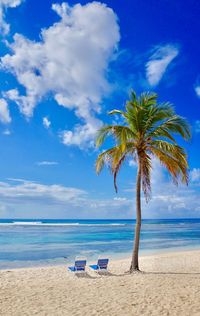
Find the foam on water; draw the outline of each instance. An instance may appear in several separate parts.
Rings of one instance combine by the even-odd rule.
[[[33,222],[19,221],[15,221],[17,222],[5,223],[1,223],[0,221],[0,226],[84,226],[88,227],[97,226],[125,226],[125,224],[112,223],[108,224],[104,223],[106,224],[89,224],[75,223],[46,223],[37,221]]]

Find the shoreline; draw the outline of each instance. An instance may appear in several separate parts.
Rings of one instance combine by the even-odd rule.
[[[60,266],[21,268],[0,271],[0,315],[4,316],[39,315],[57,316],[61,315],[80,316],[84,315],[101,316],[116,316],[120,315],[127,316],[134,315],[138,316],[143,315],[147,316],[152,315],[157,316],[200,315],[200,293],[199,289],[200,279],[200,250],[191,250],[189,251],[165,253],[140,257],[140,265],[143,273],[126,274],[129,268],[130,258],[111,261],[109,267],[109,273],[100,275],[87,267],[86,273],[82,275],[75,275],[71,272],[67,272],[67,265]]]
[[[0,268],[0,272],[5,271],[12,270],[10,271],[16,270],[44,268],[62,267],[64,266],[73,265],[74,261],[75,260],[67,260],[63,258],[59,258],[57,259],[50,259],[46,261],[46,263],[42,262],[38,264],[38,260],[36,265],[34,265],[35,261],[28,260],[27,262],[30,262],[30,265],[24,266],[17,266],[5,268]],[[142,260],[147,257],[161,257],[165,255],[170,256],[174,255],[175,254],[184,254],[190,252],[200,252],[200,246],[198,247],[191,247],[163,249],[156,250],[150,251],[143,251],[142,254],[139,254],[139,260],[141,259]],[[114,262],[112,263],[123,261],[131,261],[131,252],[129,256],[126,252],[122,254],[116,255],[110,254],[110,256],[106,254],[107,255],[104,256],[109,258],[110,263]],[[87,265],[96,263],[98,256],[94,259],[89,258],[88,257],[83,255],[79,257],[86,257],[87,259]],[[16,261],[9,261],[10,264],[15,263],[16,263]],[[58,262],[62,260],[66,262]],[[54,260],[54,263],[50,262]]]

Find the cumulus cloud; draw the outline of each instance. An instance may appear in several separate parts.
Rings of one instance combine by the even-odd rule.
[[[200,97],[200,86],[198,85],[196,86],[194,87],[196,88],[194,88],[197,96]]]
[[[146,64],[146,75],[148,82],[151,86],[155,86],[159,83],[167,69],[169,65],[178,54],[179,52],[177,46],[171,45],[166,45],[162,46],[156,46],[153,51],[153,53],[150,57],[149,61]]]
[[[152,195],[151,199],[147,204],[144,197],[142,197],[142,212],[143,218],[185,218],[191,218],[200,217],[200,196],[199,192],[200,186],[200,169],[196,168],[192,169],[190,173],[190,181],[189,186],[184,185],[180,183],[178,186],[174,185],[169,175],[165,170],[158,160],[153,158],[152,161],[152,170],[151,177],[152,191]],[[135,184],[132,183],[130,188],[127,188],[123,191],[130,192],[135,198]],[[135,205],[135,202],[132,204]],[[135,216],[135,210],[134,213]]]
[[[11,131],[9,129],[5,129],[2,133],[2,134],[7,136],[11,135]]]
[[[154,159],[153,161],[152,182],[152,197],[151,201],[147,204],[143,201],[143,206],[145,217],[154,218],[158,217],[159,218],[192,217],[200,217],[199,207],[200,201],[200,196],[198,188],[194,186],[193,182],[199,182],[200,176],[199,169],[193,169],[190,173],[191,183],[187,186],[180,183],[178,187],[174,185],[171,179],[168,174],[165,170],[160,164],[158,160]]]
[[[10,178],[7,182],[0,182],[0,196],[1,204],[4,210],[3,215],[0,210],[1,216],[8,217],[36,218],[42,217],[47,218],[58,217],[75,218],[134,218],[136,214],[135,211],[135,193],[132,192],[136,185],[131,183],[131,191],[123,194],[126,196],[118,196],[107,198],[103,198],[93,193],[91,197],[89,192],[78,188],[70,187],[58,184],[44,184],[32,181],[21,179],[14,179]],[[147,205],[142,197],[142,212],[143,218],[153,218],[200,217],[200,196],[199,192],[200,184],[200,168],[192,169],[190,176],[191,180],[189,187],[181,185],[177,187],[170,181],[162,166],[160,166],[159,161],[153,162],[152,183],[152,198]]]
[[[57,184],[48,185],[22,179],[9,178],[7,182],[0,182],[0,195],[1,205],[5,212],[0,212],[1,216],[6,218],[11,217],[35,218],[39,217],[50,218],[54,217],[59,218],[59,217],[74,218],[121,218],[122,211],[124,217],[130,217],[132,206],[132,201],[122,197],[118,199],[112,199],[114,198],[106,199],[90,198],[88,193],[84,190],[72,187],[68,187]]]
[[[51,7],[60,17],[60,21],[41,31],[41,41],[34,42],[19,34],[15,34],[13,42],[9,46],[13,54],[7,54],[1,59],[1,63],[4,68],[14,74],[21,85],[26,88],[26,95],[21,95],[17,89],[13,89],[4,93],[4,96],[16,102],[21,112],[28,117],[32,116],[35,107],[45,94],[50,93],[54,98],[58,104],[70,110],[74,110],[76,115],[81,121],[81,125],[76,126],[70,131],[66,130],[62,134],[63,143],[67,145],[73,144],[78,146],[87,142],[91,145],[91,140],[94,136],[96,130],[101,126],[101,122],[96,116],[101,110],[101,101],[103,96],[110,91],[110,86],[106,78],[109,63],[120,39],[119,28],[116,16],[113,11],[104,4],[97,2],[93,2],[85,5],[77,4],[70,7],[67,3],[59,4],[55,4]]]
[[[28,95],[24,96],[20,95],[18,90],[16,89],[12,89],[8,91],[2,93],[4,97],[12,101],[13,101],[19,106],[20,110],[27,118],[31,117],[30,111],[30,107],[35,107],[37,101],[35,95]]]
[[[11,121],[11,119],[9,111],[7,102],[3,99],[0,99],[0,121],[5,124],[10,123]]]
[[[9,8],[14,8],[18,6],[22,3],[23,0],[0,0],[0,32],[4,34],[8,34],[10,29],[10,25],[9,24],[5,22],[5,11]]]
[[[131,159],[131,161],[130,159],[128,163],[130,167],[137,167],[137,161],[136,161],[133,159]]]
[[[60,133],[60,136],[64,145],[76,145],[80,147],[80,148],[84,148],[86,146],[91,148],[94,144],[94,138],[98,129],[102,126],[102,122],[94,117],[88,117],[88,122],[84,124],[86,125],[76,125],[73,131],[67,130],[64,131]]]
[[[192,182],[198,182],[196,181],[200,182],[200,168],[195,168],[191,170],[190,173],[190,177]]]
[[[44,117],[43,120],[43,124],[46,129],[48,129],[51,125],[51,121],[46,117]]]
[[[196,120],[194,124],[194,130],[196,133],[200,133],[200,120]]]
[[[196,120],[195,122],[194,129],[196,133],[200,133],[200,120]]]
[[[41,161],[37,162],[37,165],[39,166],[43,166],[46,165],[44,166],[58,165],[58,162],[54,161]]]
[[[199,206],[200,202],[200,197],[199,190],[192,185],[188,187],[181,185],[181,184],[177,187],[169,181],[163,182],[160,181],[157,185],[157,191],[154,187],[151,201],[147,204],[143,203],[143,210],[146,218],[190,218],[195,218],[200,216],[200,210]]]
[[[48,198],[49,200],[56,201],[60,201],[64,202],[78,198],[86,194],[85,190],[76,189],[78,188],[66,187],[59,185],[55,184],[51,185],[40,184],[40,183],[30,181],[21,179],[10,179],[13,183],[0,182],[0,195],[2,200],[10,198],[17,201],[20,199],[24,199],[24,201],[28,201],[34,199],[39,199],[40,202],[44,201]]]
[[[123,197],[116,197],[115,196],[114,201],[117,201],[122,202],[127,201],[127,198]]]

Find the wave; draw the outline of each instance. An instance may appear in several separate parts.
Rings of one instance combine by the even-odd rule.
[[[37,225],[42,225],[43,223],[39,221],[26,222],[24,221],[15,221],[17,222],[5,223],[0,223],[0,225],[6,225],[10,226],[8,225],[14,226],[12,225],[16,226],[14,225],[18,226],[17,225],[21,226],[24,225],[22,226],[27,225],[32,225],[30,226]]]
[[[80,224],[78,223],[45,223],[37,221],[38,222],[18,222],[4,223],[0,223],[0,226],[77,226]]]
[[[40,221],[24,222],[26,221],[16,221],[18,222],[4,223],[0,223],[0,226],[82,226],[91,227],[96,226],[94,227],[103,226],[101,227],[108,226],[126,226],[126,224],[116,223],[104,224],[100,224],[96,223],[92,224],[75,223],[44,223]]]

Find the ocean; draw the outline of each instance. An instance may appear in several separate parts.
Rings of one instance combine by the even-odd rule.
[[[95,261],[99,255],[107,256],[111,259],[130,257],[132,251],[134,231],[134,220],[45,220],[35,219],[29,220],[25,219],[21,220],[11,219],[6,220],[0,220],[0,269],[6,269],[11,268],[73,263],[75,256],[86,256],[89,261]],[[150,220],[144,219],[142,226],[140,254],[148,254],[168,251],[172,251],[190,249],[200,249],[200,219],[182,219],[160,220]]]

